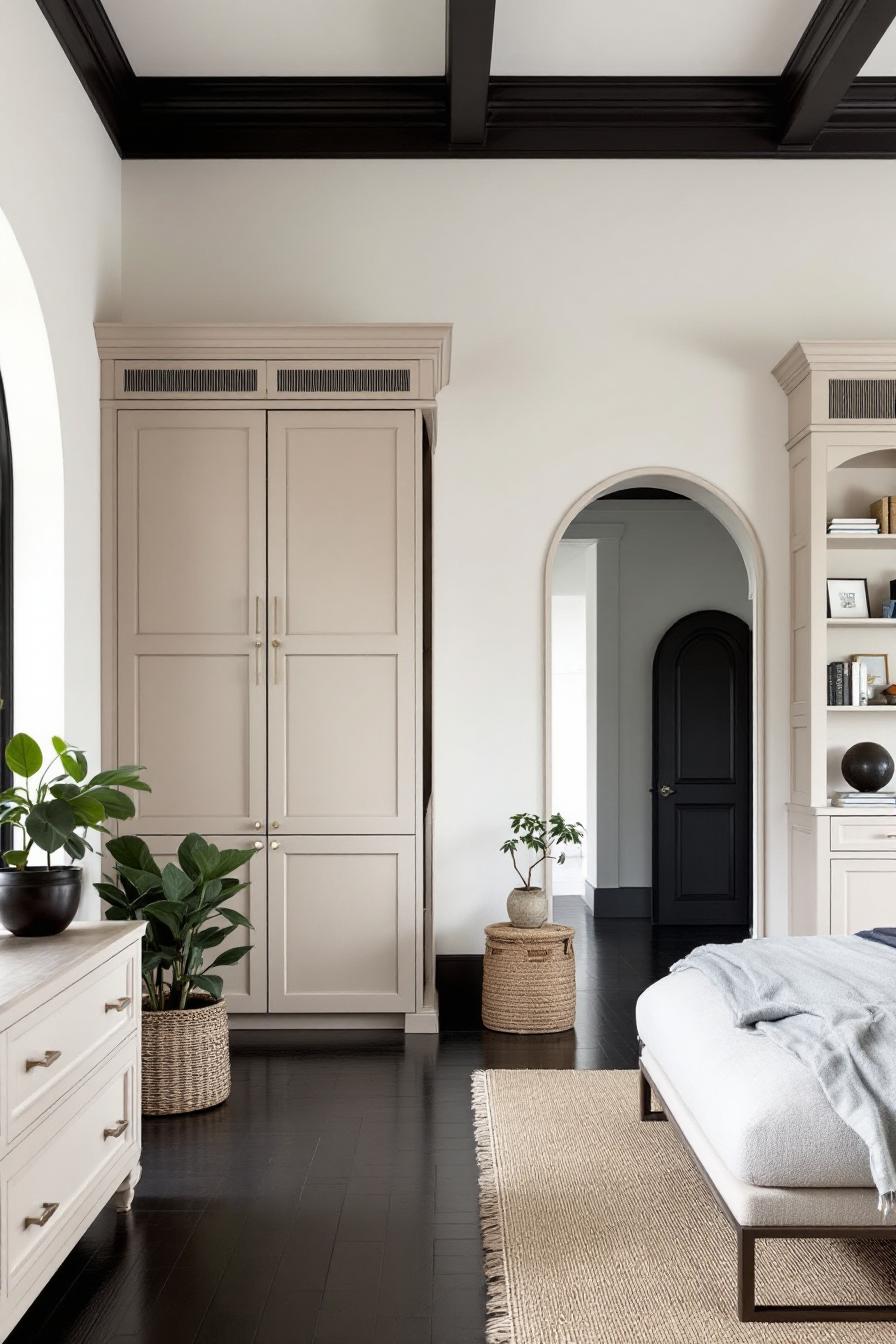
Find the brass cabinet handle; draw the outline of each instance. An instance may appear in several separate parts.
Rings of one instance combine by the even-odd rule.
[[[260,850],[264,848],[264,843],[260,840],[256,840],[254,843],[254,847],[256,850]]]
[[[263,829],[263,822],[259,820],[254,822],[254,830],[259,831]]]
[[[105,1012],[107,1013],[111,1011],[120,1012],[124,1011],[131,1003],[131,996],[122,996],[115,1000],[111,1001],[105,1003]]]
[[[31,1226],[43,1227],[60,1207],[58,1202],[45,1202],[41,1205],[44,1211],[39,1217],[27,1216],[24,1220],[24,1226],[26,1229]]]
[[[280,846],[278,841],[274,840],[270,842],[270,848],[273,850],[277,850]]]
[[[61,1057],[61,1051],[57,1050],[46,1050],[42,1058],[30,1058],[25,1060],[25,1070],[28,1072],[36,1068],[48,1068]]]
[[[272,646],[274,650],[273,669],[273,678],[275,686],[279,681],[279,669],[278,652],[281,646],[281,641],[275,637],[272,641]]]
[[[255,684],[260,686],[261,680],[261,650],[264,642],[257,638],[255,641]]]
[[[280,633],[279,628],[279,601],[277,596],[274,596],[273,601],[273,631],[274,635],[278,635]]]
[[[255,602],[255,615],[256,619],[255,628],[255,634],[261,634],[261,599],[260,595],[256,595]]]
[[[126,1119],[118,1122],[115,1126],[104,1128],[103,1133],[104,1140],[111,1138],[116,1138],[121,1136],[128,1128],[129,1121]]]

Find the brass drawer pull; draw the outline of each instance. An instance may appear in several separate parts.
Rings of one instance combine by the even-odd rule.
[[[121,1012],[130,1005],[131,1001],[130,996],[122,996],[115,1000],[105,1003],[105,1013],[112,1011]]]
[[[115,1126],[104,1129],[103,1134],[104,1139],[120,1137],[127,1130],[129,1121],[126,1119],[118,1122]]]
[[[42,1205],[44,1211],[39,1217],[27,1216],[24,1220],[24,1226],[26,1229],[31,1226],[43,1227],[55,1213],[59,1207],[59,1203],[44,1202]]]
[[[25,1069],[26,1073],[36,1068],[48,1068],[61,1057],[61,1051],[57,1050],[46,1050],[42,1058],[30,1058],[25,1060]]]

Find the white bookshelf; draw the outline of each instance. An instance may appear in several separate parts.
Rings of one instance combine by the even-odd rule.
[[[871,504],[883,496],[896,496],[896,342],[852,342],[807,342],[794,347],[774,371],[788,397],[789,425],[791,624],[789,867],[791,933],[845,932],[875,924],[896,924],[896,827],[881,826],[873,808],[831,808],[831,795],[847,787],[839,767],[846,749],[861,741],[879,742],[896,760],[896,705],[832,706],[827,705],[827,664],[863,655],[887,655],[889,680],[896,682],[896,622],[879,614],[896,574],[896,534],[827,533],[831,517],[868,517]],[[827,578],[867,580],[870,617],[861,620],[827,616]]]

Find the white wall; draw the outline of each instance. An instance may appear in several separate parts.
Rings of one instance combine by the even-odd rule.
[[[636,465],[679,467],[711,481],[738,504],[758,532],[768,573],[767,855],[770,932],[786,925],[787,504],[785,400],[768,370],[797,337],[892,337],[896,295],[896,166],[890,162],[465,161],[130,162],[124,165],[124,314],[146,320],[454,321],[452,384],[441,396],[434,488],[434,676],[436,915],[438,949],[447,952],[481,951],[483,923],[501,918],[511,873],[498,849],[510,811],[541,803],[543,788],[543,584],[546,549],[567,508],[606,477]]]
[[[618,689],[606,711],[619,716],[620,730],[617,777],[614,781],[619,800],[619,887],[650,887],[651,881],[652,665],[658,642],[673,623],[691,612],[713,609],[727,611],[752,623],[752,610],[744,561],[735,542],[720,522],[692,501],[656,501],[600,500],[583,511],[576,521],[623,525],[619,546],[619,630],[608,630],[597,613],[596,628],[598,640],[614,639],[618,647],[619,670]],[[604,764],[598,756],[598,774]]]
[[[559,546],[554,566],[552,605],[552,805],[567,821],[585,823],[587,803],[586,779],[587,773],[586,607],[587,572],[585,548],[565,542]]]
[[[92,321],[119,316],[121,259],[121,166],[115,151],[35,0],[4,0],[0,52],[0,334],[0,370],[8,397],[13,455],[16,547],[16,724],[46,740],[51,732],[62,732],[99,760],[99,376]]]

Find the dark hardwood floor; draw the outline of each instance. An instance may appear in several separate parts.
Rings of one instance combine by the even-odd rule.
[[[512,1037],[480,1030],[410,1038],[396,1032],[234,1032],[233,1095],[226,1105],[206,1114],[144,1121],[144,1172],[131,1215],[105,1210],[9,1338],[12,1344],[468,1344],[484,1340],[484,1301],[469,1090],[471,1072],[478,1068],[633,1068],[637,1060],[633,1006],[640,992],[697,943],[745,938],[746,929],[654,929],[643,920],[593,920],[578,897],[561,897],[555,916],[577,928],[578,1017],[575,1032],[543,1037]]]

